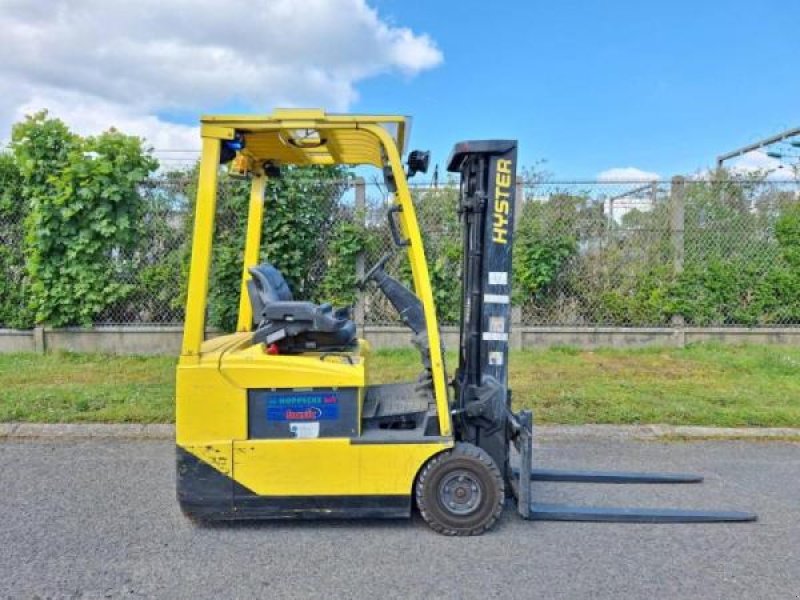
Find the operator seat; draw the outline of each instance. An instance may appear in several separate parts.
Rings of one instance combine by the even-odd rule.
[[[275,344],[279,353],[299,353],[307,351],[340,351],[350,349],[357,344],[355,323],[349,318],[349,308],[334,310],[329,303],[319,305],[305,301],[294,301],[291,291],[279,270],[268,262],[249,269],[251,277],[247,285],[248,294],[251,303],[255,328],[253,343]]]

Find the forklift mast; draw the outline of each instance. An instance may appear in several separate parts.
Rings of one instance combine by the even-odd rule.
[[[491,456],[504,474],[508,474],[508,422],[510,415],[510,392],[508,388],[508,345],[510,329],[511,291],[517,149],[516,140],[482,140],[461,142],[455,145],[448,162],[448,171],[460,173],[461,184],[458,210],[463,223],[463,256],[459,361],[454,381],[455,393],[454,422],[458,439],[481,447]]]
[[[535,503],[531,497],[531,483],[535,481],[630,484],[653,483],[668,484],[701,482],[703,477],[689,474],[591,471],[532,468],[533,419],[530,411],[513,412],[508,384],[508,347],[510,323],[517,147],[515,140],[483,140],[456,143],[448,162],[448,171],[460,173],[459,213],[463,223],[463,259],[459,361],[453,384],[455,389],[453,422],[456,439],[479,447],[489,454],[501,472],[506,484],[506,493],[516,497],[518,512],[524,519],[629,522],[707,522],[756,520],[756,516],[749,512],[551,505]],[[509,461],[513,447],[518,459],[513,468]]]

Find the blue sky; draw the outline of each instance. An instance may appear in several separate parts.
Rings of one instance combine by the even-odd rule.
[[[800,0],[541,1],[433,0],[231,0],[117,0],[100,4],[93,0],[53,0],[49,2],[0,1],[4,55],[14,58],[0,63],[0,143],[8,139],[12,123],[43,107],[81,133],[95,133],[111,126],[144,137],[155,149],[198,149],[198,115],[217,112],[266,112],[281,106],[313,106],[330,110],[409,114],[414,117],[413,146],[432,149],[435,163],[443,164],[453,143],[464,138],[518,137],[523,166],[542,160],[558,179],[593,178],[610,169],[633,168],[665,177],[694,172],[712,164],[716,155],[800,123],[800,78],[796,77],[800,45]],[[774,166],[764,154],[745,159],[747,168]]]
[[[444,63],[412,78],[382,76],[360,82],[354,110],[404,112],[414,115],[413,145],[433,149],[435,162],[443,163],[454,138],[518,137],[523,165],[546,159],[546,168],[560,178],[592,177],[609,168],[630,166],[664,175],[691,172],[711,164],[715,155],[800,123],[800,78],[796,76],[800,53],[800,2],[761,0],[639,2],[627,1],[520,2],[380,0],[375,4],[382,17],[431,36],[443,53]]]

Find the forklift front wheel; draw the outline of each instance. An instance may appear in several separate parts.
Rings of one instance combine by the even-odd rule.
[[[422,517],[432,529],[444,535],[459,536],[479,535],[491,528],[501,513],[505,497],[504,484],[500,470],[490,456],[484,450],[468,443],[457,443],[453,449],[435,456],[422,469],[416,482],[416,502]]]

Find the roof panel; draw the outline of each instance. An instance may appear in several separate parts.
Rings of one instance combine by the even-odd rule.
[[[367,164],[379,167],[383,164],[383,151],[380,140],[375,134],[363,127],[367,125],[377,125],[387,129],[401,153],[405,144],[408,119],[403,116],[381,115],[344,115],[330,114],[314,109],[279,109],[269,115],[245,115],[205,116],[200,120],[205,131],[214,128],[231,128],[244,134],[246,144],[244,152],[259,161],[270,160],[285,164]]]

